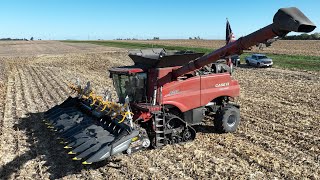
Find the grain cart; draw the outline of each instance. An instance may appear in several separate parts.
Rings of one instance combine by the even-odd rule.
[[[214,128],[219,132],[235,132],[240,122],[239,106],[233,100],[240,95],[240,88],[237,80],[233,79],[226,65],[214,63],[218,60],[236,54],[240,54],[245,50],[258,43],[264,42],[277,36],[282,37],[292,31],[297,32],[312,32],[316,27],[298,8],[283,8],[278,10],[273,19],[273,23],[259,30],[230,43],[225,46],[206,55],[189,51],[167,51],[163,49],[148,49],[131,52],[129,56],[134,62],[133,66],[116,67],[109,70],[115,88],[120,102],[110,102],[108,95],[104,97],[95,95],[88,82],[84,88],[77,84],[69,86],[77,95],[70,97],[61,104],[52,108],[45,113],[45,122],[50,130],[57,133],[60,142],[67,149],[74,160],[81,160],[83,164],[89,164],[107,159],[113,155],[124,152],[129,154],[144,149],[162,147],[169,144],[183,143],[194,140],[196,136],[196,131],[192,126],[201,123],[205,114],[214,116]]]

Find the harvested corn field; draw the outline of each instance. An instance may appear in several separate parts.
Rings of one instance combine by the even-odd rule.
[[[112,66],[129,65],[133,63],[127,56],[127,52],[122,49],[85,44],[73,44],[50,41],[36,41],[28,44],[17,42],[10,44],[1,44],[0,61],[1,65],[0,82],[1,93],[0,120],[0,154],[0,179],[52,179],[56,178],[69,179],[99,179],[110,178],[127,179],[131,178],[158,179],[163,177],[181,179],[226,178],[224,177],[262,179],[278,178],[299,179],[303,177],[318,180],[320,172],[320,140],[319,136],[320,108],[320,76],[319,72],[295,71],[274,68],[270,69],[260,69],[244,66],[237,68],[234,77],[239,81],[241,88],[241,94],[238,100],[241,107],[241,122],[236,134],[217,134],[213,128],[212,119],[207,117],[205,123],[194,127],[198,132],[195,140],[186,144],[165,146],[165,148],[137,152],[131,155],[121,155],[113,157],[110,162],[89,166],[83,166],[76,161],[72,161],[55,137],[42,122],[44,112],[67,98],[70,93],[66,83],[74,82],[78,77],[83,85],[87,81],[91,81],[94,89],[99,93],[103,93],[105,89],[113,89],[113,99],[117,99],[111,82],[106,70]]]

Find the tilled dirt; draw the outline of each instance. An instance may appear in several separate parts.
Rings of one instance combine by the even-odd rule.
[[[5,81],[1,81],[3,85],[2,91],[4,106],[0,106],[1,113],[0,120],[0,179],[53,179],[57,178],[68,179],[130,179],[134,178],[153,179],[219,179],[223,178],[256,179],[265,179],[278,178],[283,179],[320,178],[320,140],[319,135],[320,115],[320,72],[293,71],[273,68],[264,68],[260,69],[243,66],[236,69],[234,78],[238,79],[241,86],[241,95],[237,101],[241,106],[241,123],[237,132],[233,134],[218,134],[212,129],[212,121],[208,116],[205,125],[194,127],[199,131],[195,141],[181,145],[173,145],[158,149],[138,152],[130,156],[126,155],[115,156],[109,163],[103,163],[91,166],[83,166],[71,159],[52,133],[42,124],[43,112],[66,99],[69,93],[66,83],[79,78],[83,84],[90,79],[95,90],[101,93],[108,88],[113,90],[111,81],[106,70],[112,66],[129,65],[131,61],[123,51],[115,51],[111,48],[110,52],[106,49],[101,52],[84,52],[56,54],[40,55],[33,51],[29,56],[1,57],[1,61],[6,65]],[[47,48],[38,44],[41,48]]]

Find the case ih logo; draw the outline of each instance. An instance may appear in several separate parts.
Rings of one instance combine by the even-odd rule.
[[[229,82],[225,82],[225,83],[216,84],[215,86],[216,88],[221,87],[229,86]]]
[[[165,96],[169,96],[177,94],[181,91],[179,90],[173,90],[169,92],[170,93]]]

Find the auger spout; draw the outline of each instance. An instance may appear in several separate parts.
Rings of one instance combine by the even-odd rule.
[[[282,8],[275,14],[273,19],[273,23],[246,36],[240,38],[236,41],[232,42],[221,48],[212,52],[193,61],[177,69],[172,71],[171,79],[175,79],[178,77],[207,65],[227,56],[235,54],[242,54],[243,50],[246,50],[252,46],[258,43],[264,42],[269,39],[273,38],[277,36],[283,37],[290,32],[303,32],[308,33],[314,30],[316,27],[300,10],[294,7],[289,8]],[[162,82],[163,85],[166,82]],[[169,77],[165,79],[170,79]]]

